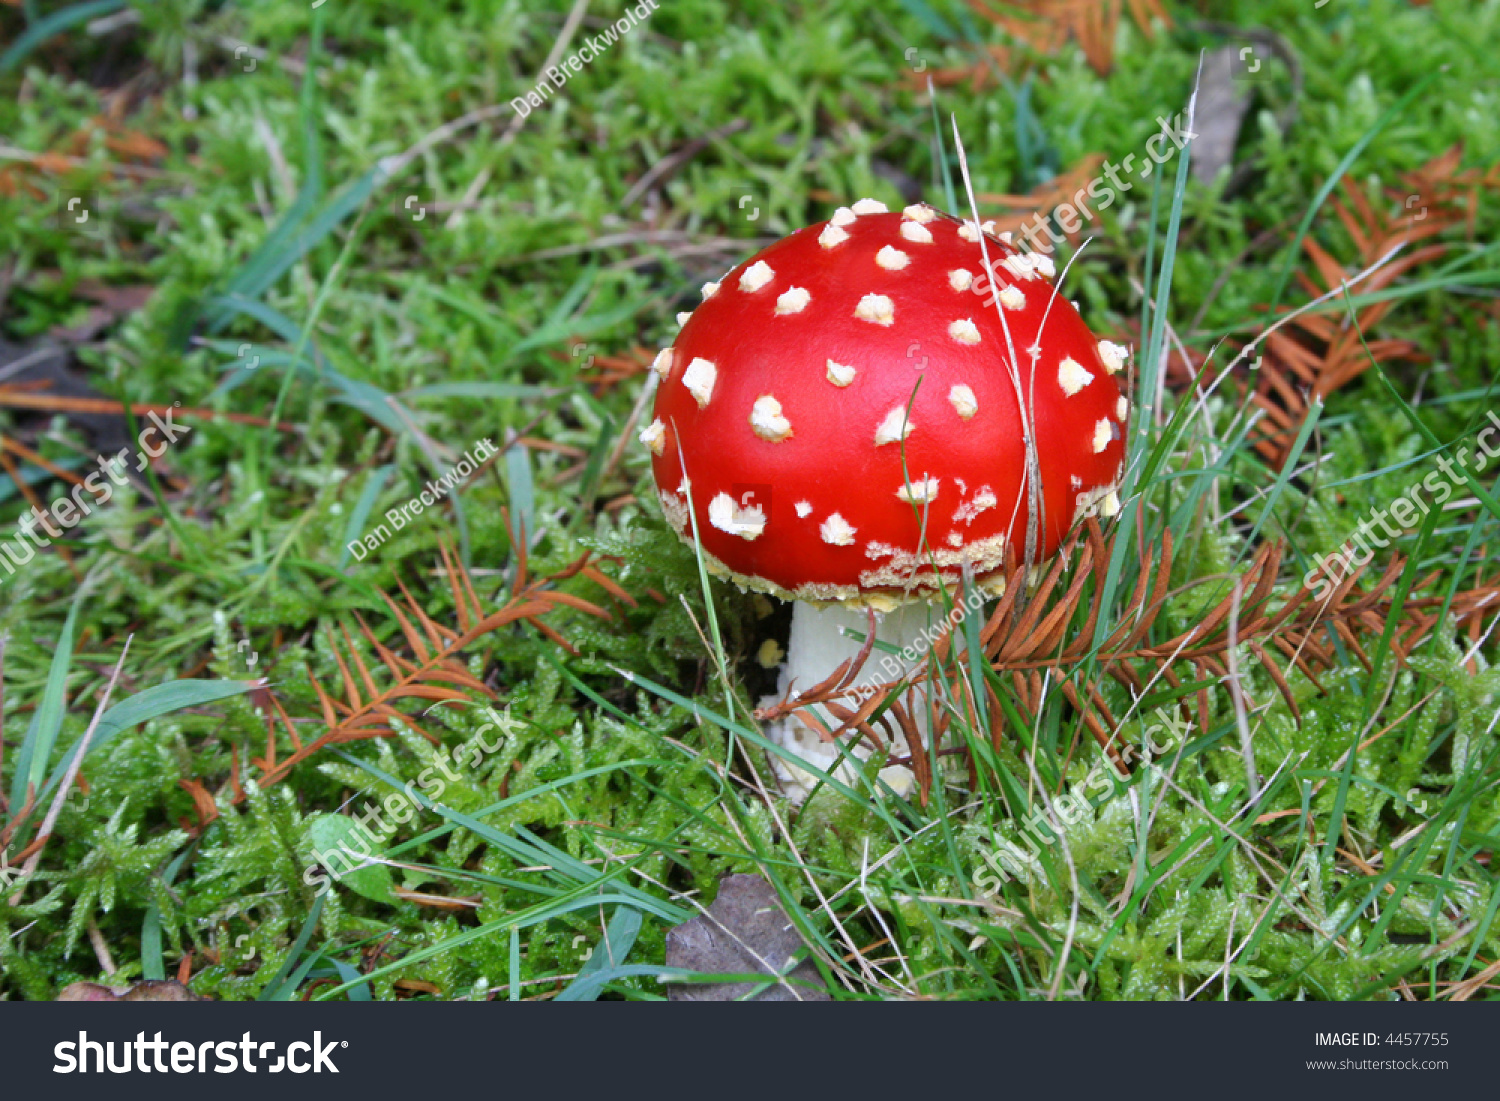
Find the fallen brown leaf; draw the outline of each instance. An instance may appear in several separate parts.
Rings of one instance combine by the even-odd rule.
[[[668,984],[669,999],[692,1001],[828,1001],[831,997],[822,987],[821,978],[812,960],[805,960],[789,973],[784,971],[806,944],[782,908],[773,887],[759,875],[742,874],[726,876],[720,882],[718,896],[705,914],[667,931],[665,961],[668,966],[710,974],[745,974],[786,975],[752,996],[756,983]]]
[[[112,987],[92,982],[75,982],[64,988],[57,997],[57,1001],[111,1002],[183,1002],[210,1001],[214,999],[194,994],[185,986],[176,980],[143,980],[128,987]]]

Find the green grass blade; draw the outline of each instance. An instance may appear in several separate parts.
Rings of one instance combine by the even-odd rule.
[[[94,754],[125,730],[184,708],[200,706],[250,692],[263,682],[259,681],[191,680],[171,681],[139,691],[104,712],[89,742],[87,755]],[[39,800],[55,789],[65,775],[78,751],[76,742],[57,765],[41,790]]]
[[[338,563],[341,570],[347,566],[352,553],[349,547],[361,538],[370,514],[395,469],[394,464],[385,464],[373,471],[366,483],[345,527],[343,546]]]
[[[263,989],[257,1001],[287,1001],[293,998],[296,991],[297,981],[293,973],[299,959],[305,950],[318,923],[327,899],[327,893],[319,893],[307,915],[298,936],[281,967],[272,979]],[[302,967],[303,974],[311,967],[320,953],[314,953]]]
[[[624,973],[622,969],[642,927],[643,919],[639,911],[631,907],[619,906],[615,910],[602,939],[575,978],[554,1000],[559,1001],[594,1001],[606,984]],[[660,968],[642,968],[641,973],[656,973]]]
[[[42,698],[33,715],[16,759],[9,802],[13,815],[25,805],[28,789],[35,788],[40,803],[48,764],[66,713],[66,686],[68,670],[73,656],[74,638],[78,616],[89,595],[89,585],[85,582],[75,595],[57,640]]]
[[[0,76],[9,73],[47,39],[125,7],[126,0],[90,0],[57,11],[31,24],[0,56]]]

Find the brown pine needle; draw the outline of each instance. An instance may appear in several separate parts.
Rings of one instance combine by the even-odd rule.
[[[126,407],[123,403],[108,399],[69,397],[54,394],[26,392],[14,387],[0,386],[0,407],[26,409],[50,412],[67,412],[124,415]],[[132,415],[143,416],[152,413],[198,417],[211,420],[223,419],[242,424],[264,426],[270,423],[267,419],[247,414],[224,412],[194,407],[180,407],[169,404],[151,403],[132,403],[129,408]],[[279,422],[275,427],[280,431],[301,432],[302,426],[286,422]]]

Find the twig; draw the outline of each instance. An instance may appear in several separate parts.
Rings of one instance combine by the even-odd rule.
[[[693,235],[681,230],[639,230],[602,236],[587,242],[545,249],[499,260],[495,266],[508,266],[529,262],[560,258],[609,248],[640,244],[655,244],[668,245],[680,243],[706,251],[739,251],[772,243],[774,237],[744,239],[717,237],[696,241]]]
[[[107,976],[113,976],[118,969],[96,921],[91,918],[87,927],[87,935],[101,968]]]
[[[1232,593],[1232,608],[1228,623],[1228,644],[1225,654],[1228,667],[1228,681],[1234,709],[1247,783],[1247,794],[1250,802],[1259,801],[1259,787],[1252,738],[1247,719],[1245,701],[1237,657],[1240,609],[1242,597],[1242,580],[1237,578]]]
[[[746,119],[735,119],[730,122],[686,143],[674,152],[659,160],[641,176],[620,201],[618,209],[622,213],[635,203],[651,188],[670,179],[690,160],[713,142],[745,129],[750,125]]]
[[[123,415],[126,407],[123,403],[108,399],[85,398],[43,393],[31,393],[0,387],[0,407],[19,408],[52,412],[57,411]],[[129,409],[132,414],[142,416],[152,413],[200,417],[211,420],[222,418],[235,423],[264,426],[270,423],[267,419],[247,414],[232,413],[200,408],[183,408],[169,404],[151,403],[131,403]],[[280,430],[290,432],[302,432],[304,427],[288,422],[282,422],[273,426]]]
[[[48,165],[55,165],[71,169],[91,166],[90,162],[83,158],[55,153],[40,154],[6,144],[0,144],[0,160],[20,161],[35,165],[39,162]],[[163,179],[169,176],[169,172],[142,166],[109,161],[105,167],[108,172],[148,179]]]
[[[616,443],[599,475],[596,485],[601,485],[618,464],[637,424],[647,404],[655,392],[660,377],[653,370],[649,376],[638,397]],[[591,506],[591,502],[584,502],[586,508]]]
[[[463,130],[495,117],[511,107],[509,100],[474,110],[433,130],[405,151],[382,159],[378,166],[386,178],[396,175],[429,149],[447,140]],[[576,0],[558,37],[538,73],[538,80],[560,59],[582,19],[588,0]],[[493,148],[498,149],[508,145],[519,131],[525,117],[518,111]]]

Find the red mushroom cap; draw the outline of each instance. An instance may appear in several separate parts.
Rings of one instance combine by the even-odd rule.
[[[792,599],[888,606],[902,593],[957,581],[966,561],[982,582],[1025,556],[1028,519],[1023,419],[1013,375],[1028,400],[1041,486],[1035,561],[1051,557],[1070,527],[1088,514],[1117,512],[1128,406],[1113,376],[1124,365],[1125,348],[1096,338],[1052,284],[1052,262],[985,233],[993,279],[984,277],[979,228],[920,205],[895,214],[869,199],[778,241],[703,289],[704,300],[654,366],[660,378],[652,422],[644,431],[665,516],[690,543],[689,498],[708,566],[743,586]]]

